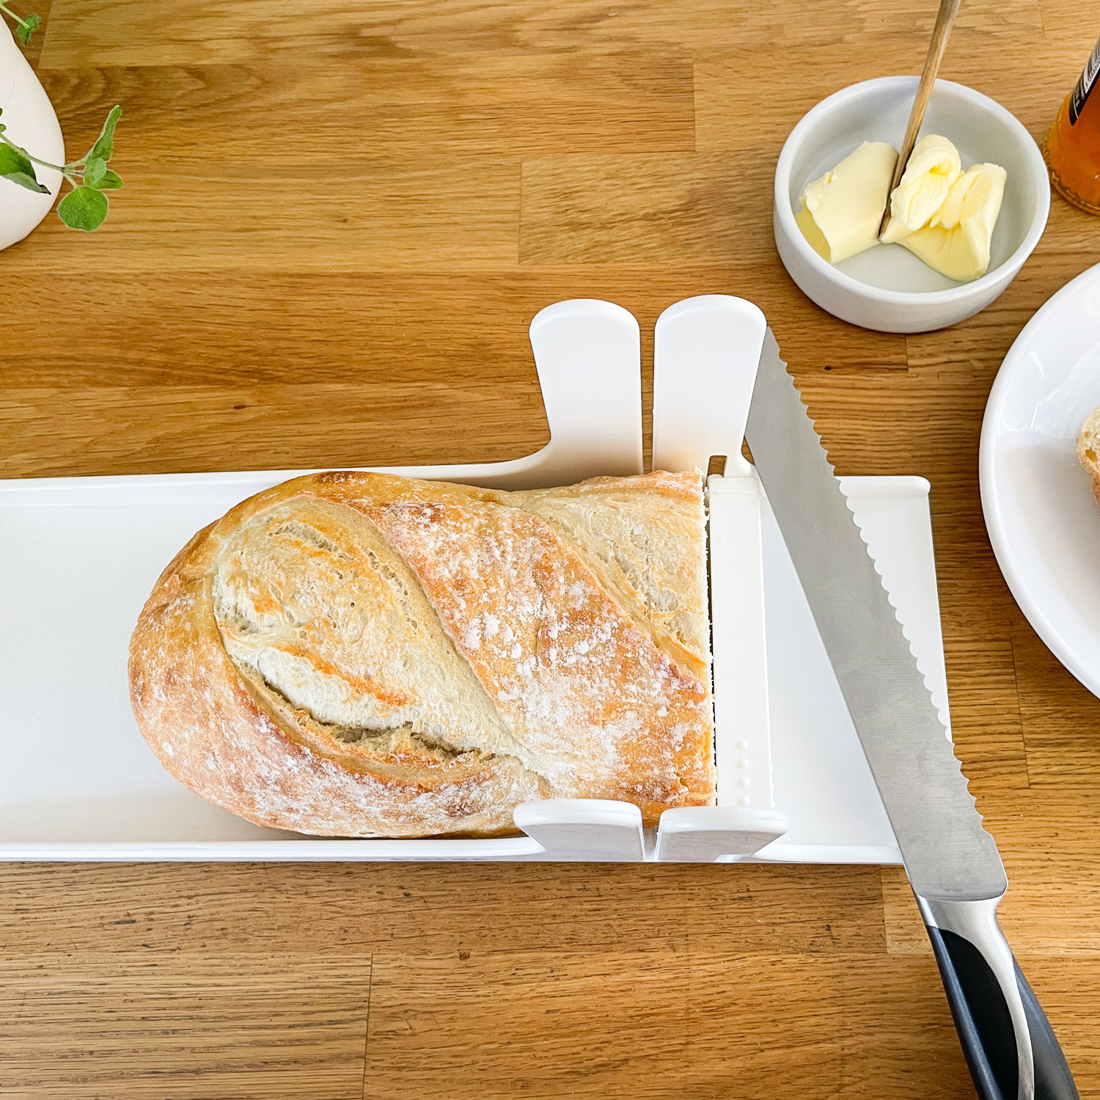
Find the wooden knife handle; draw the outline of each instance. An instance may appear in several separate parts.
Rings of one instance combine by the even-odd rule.
[[[890,216],[890,196],[899,183],[912,152],[928,105],[951,30],[962,0],[941,0],[927,54],[899,155],[887,194],[887,204],[879,229],[880,236],[885,229]]]

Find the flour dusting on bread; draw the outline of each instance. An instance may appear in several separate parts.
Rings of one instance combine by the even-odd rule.
[[[650,825],[664,808],[714,801],[705,578],[705,523],[699,474],[601,478],[563,489],[509,493],[373,474],[341,472],[297,479],[248,500],[191,542],[162,576],[141,617],[131,645],[132,698],[142,732],[171,772],[205,797],[256,822],[325,835],[485,835],[510,831],[513,806],[531,797],[618,797],[638,803]]]

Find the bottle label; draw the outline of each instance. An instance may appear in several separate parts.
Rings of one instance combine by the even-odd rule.
[[[1076,123],[1100,72],[1100,41],[1098,41],[1091,55],[1088,60],[1071,96],[1069,107],[1069,117],[1071,126]]]

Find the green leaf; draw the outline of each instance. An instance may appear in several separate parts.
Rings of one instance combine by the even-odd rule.
[[[0,177],[5,178],[27,189],[37,193],[48,194],[48,188],[39,183],[35,175],[33,165],[23,152],[8,144],[0,142]]]
[[[39,29],[41,24],[41,19],[39,15],[32,13],[17,23],[16,28],[16,35],[19,41],[23,46],[27,46],[31,35]]]
[[[98,228],[107,216],[109,203],[107,196],[100,191],[86,186],[78,186],[65,197],[58,206],[57,212],[64,224],[71,228],[91,232]]]
[[[100,135],[90,151],[86,160],[101,159],[105,162],[109,161],[113,153],[113,137],[116,126],[123,110],[117,104],[109,113],[105,121]]]
[[[123,182],[120,176],[108,168],[98,183],[94,185],[96,190],[112,190],[122,188]]]
[[[84,184],[93,188],[97,188],[99,183],[107,172],[106,161],[97,157],[93,157],[86,162],[83,173],[84,179]]]

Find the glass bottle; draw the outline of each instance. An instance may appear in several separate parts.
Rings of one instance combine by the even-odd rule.
[[[1073,91],[1063,104],[1048,133],[1043,150],[1053,185],[1069,202],[1091,213],[1100,214],[1100,92],[1095,89],[1100,80],[1100,41],[1098,41]]]

